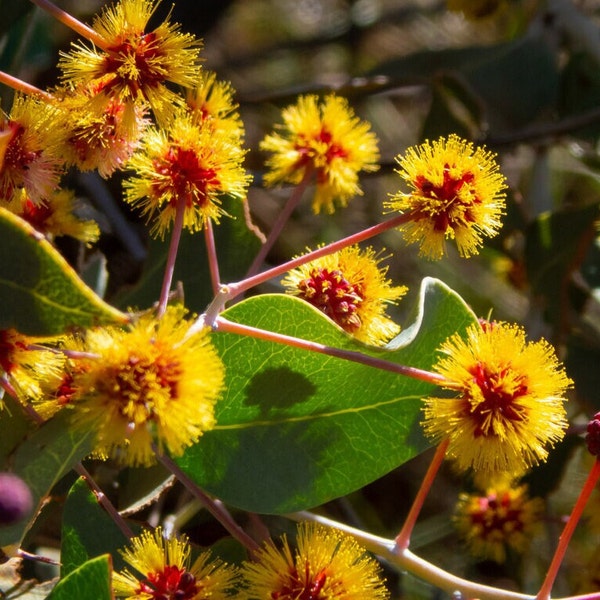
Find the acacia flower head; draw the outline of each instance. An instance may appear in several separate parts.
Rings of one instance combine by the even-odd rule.
[[[235,138],[242,139],[244,134],[244,127],[240,116],[237,110],[238,106],[233,97],[234,91],[230,83],[218,80],[214,72],[203,70],[197,83],[186,91],[186,105],[192,116],[192,121],[197,124],[208,120],[215,131],[227,131]]]
[[[380,266],[381,259],[371,247],[363,251],[357,246],[350,246],[338,252],[330,254],[301,266],[289,272],[282,282],[288,292],[306,301],[324,313],[340,327],[360,341],[381,346],[400,331],[400,327],[386,315],[386,306],[400,299],[407,291],[406,286],[392,286],[390,281],[386,278],[387,269]]]
[[[133,156],[127,165],[135,172],[125,183],[126,201],[141,208],[143,214],[151,225],[151,232],[162,238],[174,219],[180,201],[185,201],[184,227],[193,232],[203,229],[209,220],[216,222],[228,212],[221,206],[224,198],[244,199],[249,178],[242,166],[245,152],[238,141],[232,139],[226,130],[214,130],[208,122],[194,124],[190,115],[181,112],[169,122],[168,128],[151,127],[147,130],[141,147]]]
[[[528,343],[524,332],[519,326],[502,323],[484,323],[470,326],[464,338],[459,334],[452,335],[439,349],[443,356],[432,369],[446,378],[447,382],[442,386],[458,393],[458,397],[433,397],[425,400],[423,427],[427,435],[434,440],[449,438],[448,454],[460,470],[472,468],[477,472],[520,474],[531,466],[546,458],[549,446],[562,438],[567,424],[563,405],[565,393],[572,383],[566,375],[551,346],[544,340]]]
[[[70,189],[57,190],[41,203],[37,204],[25,196],[20,202],[13,202],[8,208],[12,210],[31,225],[38,231],[51,238],[68,235],[89,245],[97,240],[101,232],[96,222],[79,218],[78,213],[80,207],[74,193]]]
[[[401,228],[407,242],[420,244],[420,254],[431,259],[439,259],[444,255],[446,239],[455,239],[460,256],[468,257],[477,253],[484,237],[492,237],[499,231],[505,204],[505,178],[500,172],[493,153],[464,140],[453,134],[446,139],[441,138],[432,143],[428,141],[419,146],[408,149],[404,155],[397,158],[400,168],[396,171],[407,183],[412,191],[396,193],[385,205],[391,211],[400,211],[408,215],[406,222]]]
[[[132,538],[130,546],[121,552],[125,561],[133,570],[126,569],[113,575],[113,587],[117,597],[132,600],[223,600],[232,596],[232,587],[236,578],[236,571],[218,559],[214,559],[209,552],[201,553],[192,564],[190,556],[192,550],[186,537],[165,539],[160,527],[153,532],[145,531],[139,536]]]
[[[314,171],[316,176],[316,190],[312,205],[315,213],[325,212],[331,214],[336,204],[344,208],[352,197],[362,193],[358,177],[360,171],[374,171],[378,169],[379,152],[377,139],[369,124],[356,116],[345,99],[334,95],[329,95],[321,101],[314,94],[299,97],[297,103],[284,109],[282,114],[283,124],[278,131],[266,136],[260,145],[262,150],[272,154],[265,163],[269,169],[264,178],[265,184],[269,186],[285,182],[293,184],[301,183],[308,170]]]
[[[268,598],[282,600],[297,600],[301,599],[320,600],[382,600],[390,597],[382,581],[379,566],[354,539],[339,531],[314,523],[299,524],[295,551],[291,548],[287,538],[283,537],[280,548],[269,542],[255,553],[255,561],[244,563],[242,571],[247,587],[244,597],[250,600]]]
[[[129,159],[138,145],[142,134],[148,123],[144,109],[141,105],[129,105],[119,97],[101,98],[99,102],[91,87],[72,90],[61,89],[55,93],[56,105],[61,111],[64,120],[65,132],[64,157],[66,162],[82,171],[97,170],[102,177],[109,177]]]
[[[455,512],[454,521],[460,535],[464,539],[471,554],[478,559],[489,559],[499,563],[505,562],[508,549],[520,553],[526,552],[533,535],[539,527],[544,510],[544,501],[540,498],[529,498],[526,485],[513,488],[509,486],[498,486],[487,489],[485,493],[461,494]]]
[[[44,343],[54,346],[61,344],[61,336],[50,338],[27,336],[12,328],[0,330],[0,370],[12,385],[22,401],[28,402],[40,400],[43,396],[43,388],[40,382],[47,378],[59,378],[64,368],[65,358],[61,353],[56,352],[50,347],[44,347]]]
[[[77,391],[71,399],[75,427],[95,432],[95,452],[102,456],[113,456],[128,465],[148,465],[154,462],[153,442],[173,455],[179,455],[215,424],[214,407],[223,387],[224,367],[205,330],[188,336],[189,322],[184,319],[185,309],[171,306],[160,320],[150,315],[143,316],[127,330],[114,327],[93,329],[87,332],[85,345],[76,349],[90,353],[90,358],[78,358],[78,370],[74,372],[73,386]]]
[[[63,81],[75,88],[92,86],[104,99],[116,98],[128,104],[135,103],[150,104],[157,118],[162,122],[171,112],[172,106],[182,106],[182,98],[167,87],[166,83],[172,83],[185,87],[191,87],[200,74],[199,55],[201,44],[193,35],[181,32],[179,25],[164,21],[151,31],[146,31],[148,23],[157,6],[156,0],[121,0],[107,8],[93,21],[92,29],[105,40],[104,49],[91,48],[82,43],[75,44],[70,52],[62,55],[59,65],[63,72]]]
[[[64,162],[60,155],[64,140],[64,135],[58,112],[53,106],[36,98],[16,95],[9,115],[0,114],[0,133],[2,140],[0,147],[0,202],[8,203],[21,196],[23,190],[34,203],[38,203],[49,196],[57,186],[64,167]]]

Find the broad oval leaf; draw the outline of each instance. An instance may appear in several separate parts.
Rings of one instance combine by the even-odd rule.
[[[360,364],[282,345],[228,333],[216,333],[213,338],[226,365],[226,392],[217,407],[217,427],[205,435],[178,460],[179,465],[200,486],[229,504],[258,513],[284,513],[310,508],[358,489],[389,472],[428,447],[420,428],[421,399],[435,389],[431,384]],[[356,342],[314,308],[299,299],[283,295],[258,296],[242,302],[225,311],[224,316],[232,321],[349,350],[358,351],[396,363],[429,369],[436,358],[436,350],[447,337],[474,322],[476,317],[457,294],[440,281],[428,278],[423,282],[413,323],[385,349],[369,347]]]
[[[70,489],[64,509],[61,533],[61,577],[65,577],[80,567],[90,559],[103,554],[110,554],[116,562],[115,567],[118,571],[126,566],[116,550],[125,546],[129,541],[113,520],[100,506],[98,500],[84,480],[79,478]]]
[[[2,259],[2,272],[0,276],[0,329],[14,328],[24,334],[40,336],[61,334],[73,327],[85,327],[101,324],[126,323],[128,316],[107,304],[82,282],[76,273],[52,245],[26,222],[5,209],[0,208],[0,255]]]
[[[112,564],[110,555],[103,555],[88,561],[78,568],[73,571],[67,576],[59,581],[49,596],[47,600],[112,600],[114,597],[112,591],[111,577],[112,569]]]

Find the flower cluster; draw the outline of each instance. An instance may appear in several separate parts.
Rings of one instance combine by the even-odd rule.
[[[354,539],[338,531],[317,524],[306,523],[299,525],[295,551],[291,548],[287,538],[283,536],[280,549],[272,543],[267,543],[256,553],[254,561],[245,563],[241,571],[247,586],[245,597],[251,600],[270,598],[281,600],[294,600],[308,598],[312,600],[362,600],[366,598],[377,600],[389,599],[389,594],[382,582],[378,565]]]
[[[545,504],[541,498],[529,499],[526,486],[513,487],[505,485],[490,487],[483,493],[461,494],[455,510],[454,522],[459,533],[464,539],[470,552],[474,557],[493,560],[499,563],[506,562],[507,548],[520,554],[525,552],[533,535],[539,527]]]
[[[374,171],[378,169],[379,153],[375,134],[370,131],[370,125],[356,117],[345,99],[334,95],[326,96],[321,103],[315,95],[301,96],[297,103],[284,109],[282,131],[270,134],[261,142],[261,149],[271,154],[266,163],[269,170],[265,176],[265,185],[271,185],[284,182],[299,184],[307,173],[316,175],[316,190],[312,205],[315,213],[334,213],[335,205],[346,206],[351,197],[362,193],[358,180],[358,172],[363,171]]]
[[[209,552],[202,553],[191,563],[191,547],[186,537],[166,539],[160,527],[153,532],[146,531],[131,540],[130,546],[121,552],[124,559],[134,572],[127,568],[113,575],[113,588],[117,597],[132,600],[164,600],[168,599],[187,600],[223,600],[231,596],[236,579],[236,570],[219,560],[212,557]]]
[[[402,297],[408,289],[403,286],[392,286],[385,277],[387,269],[379,267],[381,260],[372,248],[361,251],[358,247],[352,246],[301,266],[290,272],[282,282],[289,292],[301,298],[317,308],[343,329],[361,341],[377,345],[384,343],[399,332],[400,327],[385,315],[386,304],[393,303]]]
[[[567,425],[564,407],[564,395],[571,382],[560,365],[552,348],[546,341],[527,342],[524,331],[520,327],[503,323],[483,323],[469,327],[464,338],[458,332],[445,342],[439,350],[443,356],[434,366],[434,370],[447,380],[442,386],[457,393],[458,397],[432,397],[425,400],[423,425],[426,433],[435,440],[450,438],[448,452],[458,468],[463,471],[470,468],[492,474],[502,472],[518,475],[545,458],[548,452],[547,447],[562,439]]]

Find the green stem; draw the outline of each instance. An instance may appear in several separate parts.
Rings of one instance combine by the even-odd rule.
[[[301,349],[363,364],[371,367],[389,371],[436,385],[445,383],[446,379],[441,375],[417,368],[399,364],[377,358],[355,351],[345,350],[324,345],[319,343],[272,332],[237,323],[232,322],[222,317],[217,317],[214,326],[216,331],[248,336],[270,342],[282,344]]]
[[[409,547],[410,539],[413,530],[425,500],[431,488],[433,482],[444,460],[449,443],[449,439],[444,439],[438,446],[412,505],[406,520],[400,532],[395,539],[396,549],[401,553]]]
[[[570,541],[587,502],[600,477],[600,460],[596,459],[576,502],[560,537],[559,542],[542,586],[535,600],[549,600],[550,596],[551,590]]]

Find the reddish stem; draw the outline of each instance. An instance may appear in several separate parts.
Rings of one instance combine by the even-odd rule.
[[[104,50],[108,49],[108,43],[104,38],[91,28],[80,21],[65,11],[61,9],[48,0],[31,0],[31,2],[50,14],[59,21],[80,35],[84,37],[100,48]]]
[[[249,269],[246,275],[247,279],[258,272],[268,253],[281,233],[286,223],[301,199],[312,177],[314,169],[310,167],[305,170],[304,175],[300,183],[294,189],[283,209],[278,216],[265,242],[261,247]]]
[[[186,198],[182,195],[177,202],[176,213],[167,258],[160,297],[157,312],[158,319],[164,315],[168,302],[170,289],[174,274],[175,264],[183,227],[186,205]]]
[[[220,276],[215,243],[214,232],[212,222],[208,219],[204,232],[206,249],[207,249],[209,268],[213,292],[216,296],[220,288]]]
[[[437,385],[445,383],[446,379],[441,375],[413,367],[403,365],[366,355],[356,351],[345,350],[324,345],[319,343],[272,332],[229,321],[222,317],[217,317],[214,326],[216,331],[231,333],[247,336],[266,341],[287,345],[293,347],[363,364],[372,367],[388,371]]]
[[[401,553],[409,547],[411,535],[425,500],[431,488],[432,484],[445,457],[449,442],[449,439],[444,439],[438,446],[412,505],[406,520],[400,532],[395,539],[396,547],[396,551]]]
[[[571,538],[588,500],[600,477],[600,460],[596,459],[576,502],[560,537],[556,550],[542,586],[536,597],[536,600],[549,600],[551,591]]]
[[[295,258],[280,265],[238,282],[221,286],[219,292],[215,297],[202,317],[201,326],[214,326],[215,320],[227,302],[235,298],[249,289],[270,279],[284,274],[290,270],[322,257],[338,251],[344,248],[361,242],[376,236],[390,229],[397,227],[413,218],[412,213],[405,213],[393,217],[383,222],[342,239]]]
[[[168,456],[161,453],[155,448],[157,458],[184,486],[221,524],[221,525],[251,553],[255,552],[260,547],[234,520],[230,514],[220,502],[214,500],[203,491],[193,480],[189,478],[173,460]]]
[[[38,96],[49,102],[53,101],[53,96],[50,94],[40,89],[35,86],[2,71],[0,71],[0,82],[14,89],[27,95]]]

